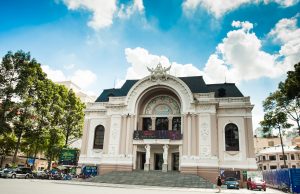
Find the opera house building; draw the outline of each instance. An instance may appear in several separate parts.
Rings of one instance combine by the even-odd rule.
[[[252,124],[252,112],[253,106],[250,101],[250,97],[245,97],[233,83],[211,84],[206,84],[201,76],[187,77],[176,77],[168,74],[169,68],[165,68],[158,64],[156,68],[149,69],[149,76],[139,80],[127,80],[120,89],[105,89],[94,103],[89,103],[86,108],[82,144],[79,164],[86,165],[97,165],[99,175],[114,171],[129,171],[138,170],[151,171],[155,170],[164,172],[173,171],[178,171],[182,173],[196,174],[213,181],[221,170],[244,171],[257,169],[254,152]]]

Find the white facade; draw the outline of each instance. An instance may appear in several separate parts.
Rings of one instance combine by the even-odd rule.
[[[124,96],[117,96],[113,89],[107,91],[109,94],[108,101],[102,100],[100,95],[100,102],[88,103],[86,108],[83,141],[79,163],[85,165],[98,165],[100,174],[112,171],[141,169],[148,170],[161,170],[165,171],[178,170],[183,173],[191,173],[200,175],[213,180],[220,169],[239,170],[253,170],[257,169],[254,152],[252,125],[252,105],[249,97],[231,95],[229,89],[225,91],[226,95],[219,97],[213,89],[219,87],[219,85],[208,86],[204,84],[202,88],[207,92],[192,92],[195,88],[190,78],[179,78],[169,75],[159,67],[152,69],[152,74],[134,83]],[[95,150],[96,126],[101,126],[104,130],[104,136],[103,147]],[[228,131],[227,126],[234,126],[233,134],[235,143],[234,151],[228,149],[231,144],[225,136]],[[235,88],[234,84],[221,84],[219,91],[230,87]],[[196,77],[201,81],[203,77]],[[121,87],[119,93],[123,92]]]

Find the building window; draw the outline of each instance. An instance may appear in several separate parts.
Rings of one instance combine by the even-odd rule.
[[[268,144],[268,146],[271,146],[269,147],[274,146],[274,141],[269,141]]]
[[[159,130],[168,130],[168,118],[164,117],[160,117],[162,118],[156,118],[156,128],[154,129]]]
[[[231,123],[225,126],[225,139],[226,151],[239,151],[239,137],[238,128],[235,124]]]
[[[98,125],[95,130],[94,137],[94,143],[93,148],[96,149],[103,149],[104,138],[104,134],[105,130],[103,126],[102,125]]]
[[[296,165],[292,165],[292,168],[296,168]]]
[[[295,158],[294,154],[291,154],[291,160],[295,160]]]
[[[281,156],[280,154],[280,158],[279,156],[280,160],[285,160],[283,159],[287,160],[287,155],[284,155],[284,159],[282,154]]]
[[[266,159],[265,155],[264,157],[263,155],[263,161],[267,160]]]
[[[262,167],[265,169],[263,170],[266,170],[266,166]]]
[[[270,166],[270,169],[277,169],[277,166]]]
[[[276,155],[270,155],[269,158],[269,160],[276,160]]]
[[[143,128],[144,132],[146,130],[151,130],[152,128],[152,119],[150,118],[143,118]]]
[[[179,117],[174,117],[172,120],[172,130],[175,131],[180,131],[181,129],[181,118]]]

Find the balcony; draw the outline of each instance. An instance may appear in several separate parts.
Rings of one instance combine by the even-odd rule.
[[[176,140],[180,140],[182,139],[182,135],[180,131],[176,131],[160,130],[154,131],[150,130],[148,131],[134,131],[133,135],[133,139],[136,140],[153,139],[165,139]]]

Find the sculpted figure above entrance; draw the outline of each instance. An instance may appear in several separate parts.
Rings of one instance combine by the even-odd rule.
[[[162,67],[161,63],[159,63],[156,68],[151,68],[147,67],[148,71],[151,73],[150,80],[152,81],[163,80],[167,80],[168,76],[167,75],[167,70],[168,72],[171,68],[171,64],[170,66],[166,68]]]

